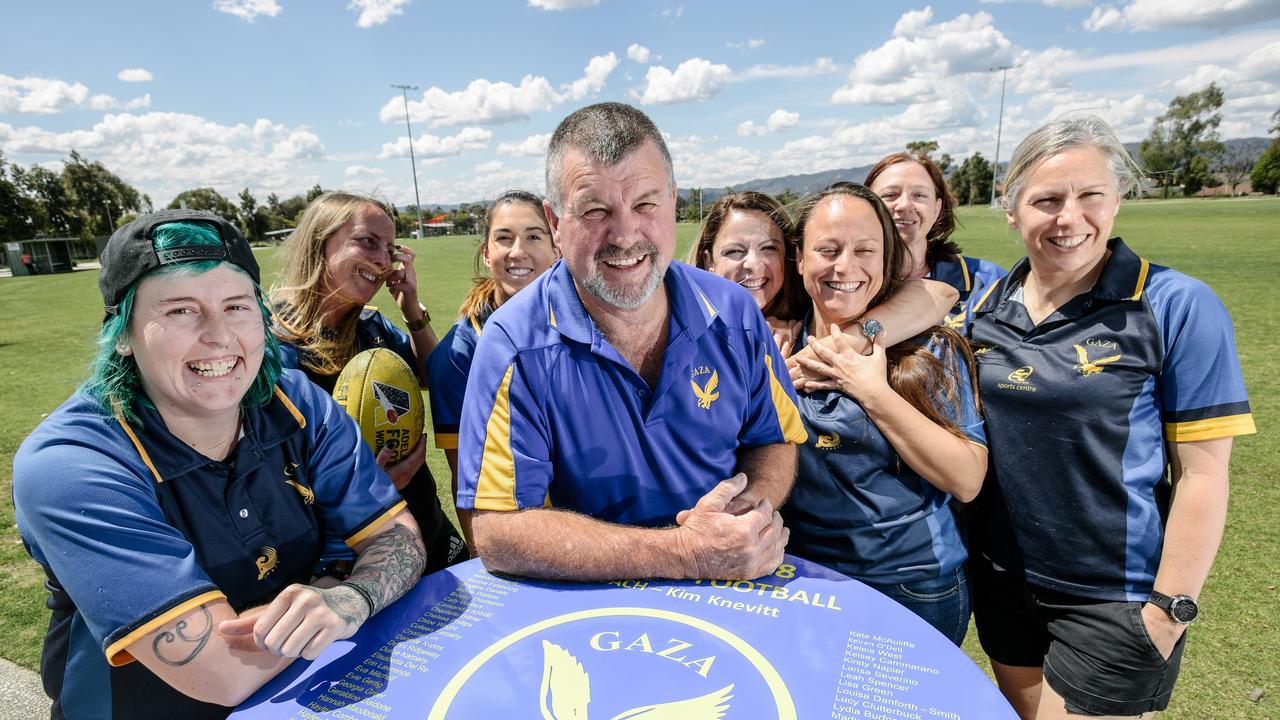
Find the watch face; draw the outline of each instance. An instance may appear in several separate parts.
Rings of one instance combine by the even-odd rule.
[[[1198,615],[1198,604],[1192,599],[1185,596],[1175,597],[1169,610],[1170,614],[1175,621],[1186,624],[1195,620]]]

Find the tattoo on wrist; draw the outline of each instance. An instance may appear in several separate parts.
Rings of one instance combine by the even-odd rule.
[[[212,617],[207,608],[200,605],[197,626],[202,628],[188,634],[189,620],[179,621],[171,632],[167,630],[157,634],[153,641],[153,652],[157,659],[170,666],[179,667],[190,663],[205,646],[212,633],[213,627]]]
[[[309,589],[320,594],[322,599],[328,608],[332,611],[347,625],[359,625],[367,619],[366,613],[367,609],[365,602],[354,592],[344,592],[340,586],[323,590],[314,588]]]
[[[417,582],[425,566],[426,558],[418,534],[401,525],[397,525],[373,540],[360,557],[346,583],[357,585],[368,594],[373,603],[373,613],[378,612],[396,600]],[[357,598],[356,602],[363,602]]]

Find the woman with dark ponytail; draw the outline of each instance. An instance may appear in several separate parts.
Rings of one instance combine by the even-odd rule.
[[[488,208],[475,258],[475,276],[472,287],[459,310],[460,317],[428,358],[428,371],[432,417],[437,447],[444,451],[451,470],[453,492],[456,498],[458,464],[457,455],[458,425],[473,354],[486,321],[497,308],[549,269],[560,255],[552,237],[541,197],[525,191],[511,190],[498,197]],[[469,516],[459,511],[459,522],[470,545]]]

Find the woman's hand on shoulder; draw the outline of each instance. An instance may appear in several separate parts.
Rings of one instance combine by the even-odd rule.
[[[392,449],[384,446],[376,458],[377,465],[381,466],[391,479],[397,490],[401,490],[408,485],[425,461],[426,443],[426,437],[425,432],[408,456],[397,462],[391,464]]]
[[[770,328],[775,342],[778,346],[784,359],[790,357],[791,351],[803,330],[803,321],[790,321],[774,317],[765,317]]]
[[[864,404],[890,390],[887,378],[887,360],[884,346],[878,336],[874,342],[869,353],[865,355],[859,353],[837,325],[832,325],[830,336],[808,345],[813,351],[813,356],[797,356],[797,362],[805,376],[805,391],[824,390],[838,390]]]

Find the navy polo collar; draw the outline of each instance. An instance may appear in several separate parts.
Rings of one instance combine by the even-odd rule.
[[[1094,286],[1086,293],[1090,298],[1111,301],[1137,301],[1141,299],[1149,270],[1149,263],[1129,249],[1120,237],[1108,240],[1110,255],[1102,272]],[[989,292],[996,293],[996,297],[984,297],[976,309],[974,314],[981,315],[989,313],[1004,305],[1021,287],[1030,267],[1028,258],[1024,257],[1016,263],[1007,276],[996,283]]]
[[[559,260],[548,272],[548,278],[542,289],[542,298],[546,308],[548,325],[570,340],[590,345],[599,332],[581,300],[572,276],[563,260]],[[692,339],[700,336],[718,316],[719,311],[697,287],[691,275],[695,271],[678,261],[672,261],[663,280],[664,286],[668,294],[673,334],[682,328]]]
[[[138,402],[134,409],[142,423],[128,423],[127,428],[146,452],[144,458],[162,481],[168,481],[207,465],[214,461],[198,452],[169,432],[159,412],[149,404]],[[304,422],[294,415],[291,404],[279,394],[274,397],[266,406],[242,408],[241,433],[231,457],[237,458],[248,452],[252,452],[278,445],[302,430]]]

